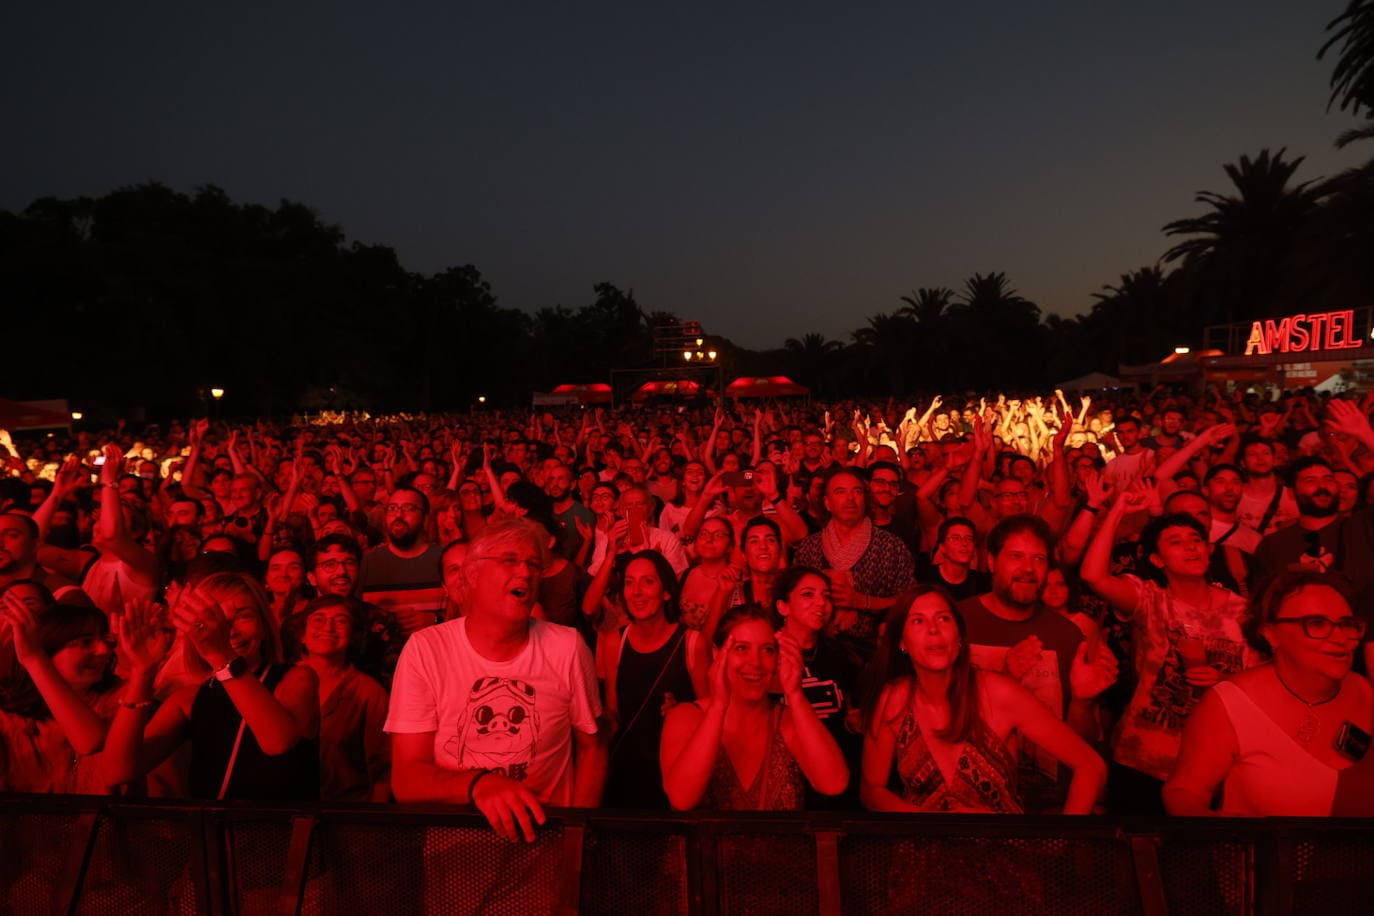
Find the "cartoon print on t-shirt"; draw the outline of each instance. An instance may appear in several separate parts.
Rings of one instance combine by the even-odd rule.
[[[474,683],[457,728],[457,734],[446,743],[445,750],[461,761],[462,768],[498,769],[513,779],[524,780],[536,746],[539,721],[535,700],[537,691],[529,684],[513,678],[483,677]]]

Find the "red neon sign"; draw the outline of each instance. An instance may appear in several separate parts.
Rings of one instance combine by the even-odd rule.
[[[1245,355],[1298,352],[1360,348],[1364,343],[1356,336],[1353,309],[1319,314],[1299,314],[1283,318],[1254,321],[1246,344]]]

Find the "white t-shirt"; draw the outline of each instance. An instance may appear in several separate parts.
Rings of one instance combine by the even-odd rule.
[[[564,807],[573,801],[573,749],[571,729],[595,735],[601,710],[591,652],[576,630],[541,620],[531,620],[529,639],[521,653],[507,662],[491,661],[479,655],[467,638],[465,617],[415,632],[404,646],[395,671],[385,732],[408,734],[434,733],[434,759],[440,767],[453,770],[489,768],[526,783],[543,802]]]

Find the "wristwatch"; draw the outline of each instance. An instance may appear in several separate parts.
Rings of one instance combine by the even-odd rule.
[[[227,663],[214,671],[214,676],[217,681],[229,681],[244,676],[247,672],[247,661],[242,657],[236,655]]]

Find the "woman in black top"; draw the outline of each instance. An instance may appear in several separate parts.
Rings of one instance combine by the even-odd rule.
[[[253,579],[238,573],[214,574],[181,596],[170,615],[182,638],[189,668],[203,670],[206,682],[179,689],[157,708],[151,687],[167,647],[154,630],[120,633],[130,659],[130,679],[106,744],[112,784],[132,782],[168,758],[185,740],[191,743],[190,784],[193,797],[300,800],[319,797],[318,746],[319,701],[317,677],[310,667],[284,665],[266,594]]]
[[[630,624],[609,637],[606,694],[608,708],[615,726],[605,797],[607,807],[667,809],[659,766],[659,744],[665,712],[674,705],[706,696],[709,661],[707,645],[699,632],[679,625],[678,584],[671,565],[657,551],[645,550],[634,554],[626,564],[619,590]]]

